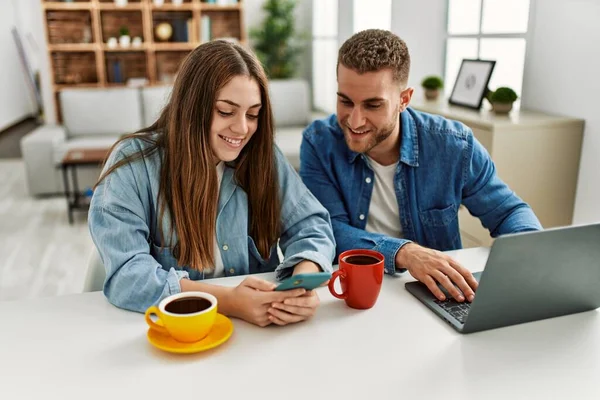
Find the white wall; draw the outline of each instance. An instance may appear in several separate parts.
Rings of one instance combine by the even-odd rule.
[[[11,30],[13,26],[17,26],[22,36],[22,40],[26,40],[22,28],[27,26],[28,21],[23,18],[20,12],[20,4],[15,0],[2,0],[2,4],[0,14],[0,57],[1,61],[0,66],[0,131],[26,117],[34,112],[34,102],[31,96],[26,73],[20,59],[16,44],[13,38]]]
[[[522,104],[526,108],[552,113],[566,115],[586,119],[574,218],[574,223],[578,224],[600,221],[600,114],[598,110],[600,106],[600,82],[597,77],[600,70],[600,25],[597,20],[600,15],[600,0],[532,0],[532,16],[530,24],[530,37],[526,59]]]
[[[391,30],[406,42],[411,56],[411,69],[409,79],[409,85],[415,88],[417,97],[421,95],[420,83],[426,75],[436,75],[443,76],[444,70],[446,29],[447,21],[447,0],[392,0],[392,21]]]

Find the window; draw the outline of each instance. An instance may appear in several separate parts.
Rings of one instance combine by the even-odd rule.
[[[521,96],[523,73],[525,60],[526,38],[529,16],[530,0],[448,0],[448,33],[446,55],[445,77],[447,90],[452,90],[463,58],[475,58],[496,60],[496,65],[489,84],[490,89],[494,89],[500,86],[510,86]]]
[[[321,0],[313,2],[312,65],[313,87],[313,104],[316,109],[327,112],[336,112],[336,99],[337,85],[336,69],[340,35],[348,34],[371,28],[385,29],[389,30],[391,26],[391,14],[392,0]],[[343,9],[341,14],[339,7],[351,7],[351,13],[346,13],[347,9]],[[340,28],[338,24],[340,15],[342,19]]]
[[[353,33],[368,29],[378,29],[391,30],[391,14],[392,0],[354,0],[353,17]]]
[[[312,42],[313,52],[312,69],[313,83],[312,87],[313,91],[313,103],[315,108],[327,112],[335,112],[336,106],[336,94],[337,90],[336,69],[338,49],[338,0],[321,0],[313,2],[313,37]]]

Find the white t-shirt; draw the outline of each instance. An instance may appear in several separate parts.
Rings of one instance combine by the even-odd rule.
[[[367,220],[366,231],[374,233],[380,233],[392,237],[399,238],[403,238],[402,227],[400,221],[399,209],[394,187],[394,176],[398,163],[387,166],[380,165],[371,158],[367,156],[370,166],[374,172],[373,189]]]
[[[215,231],[214,251],[215,261],[215,265],[213,270],[205,270],[205,278],[215,278],[224,276],[224,266],[223,261],[221,256],[220,247],[216,237],[216,233]],[[224,162],[220,161],[217,165],[218,188],[218,192],[219,192],[222,179],[225,167]]]

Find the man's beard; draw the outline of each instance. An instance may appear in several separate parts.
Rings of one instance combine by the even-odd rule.
[[[393,132],[398,122],[396,119],[394,121],[382,128],[374,132],[367,133],[368,138],[366,142],[354,143],[350,132],[350,128],[345,124],[343,129],[345,140],[350,150],[359,153],[367,153],[375,147],[387,139]]]

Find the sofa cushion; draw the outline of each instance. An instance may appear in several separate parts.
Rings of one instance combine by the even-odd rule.
[[[309,86],[307,81],[299,79],[292,79],[290,80],[273,80],[269,81],[269,91],[274,118],[274,122],[276,127],[306,126],[310,121],[311,116],[310,109],[310,101]]]
[[[154,123],[158,118],[164,107],[168,101],[173,87],[169,85],[164,86],[146,87],[141,90],[142,94],[143,118],[143,123],[144,127],[148,127]]]
[[[306,127],[300,126],[299,127],[281,128],[276,128],[275,141],[277,146],[279,147],[283,154],[296,170],[299,170],[300,166],[300,147],[302,140],[302,133],[305,128]]]
[[[142,128],[142,114],[139,90],[135,88],[113,88],[109,89],[66,89],[60,92],[60,101],[63,120],[69,137],[76,137],[92,135],[118,135],[134,132]]]
[[[56,144],[53,150],[53,160],[55,165],[60,164],[66,153],[72,149],[82,148],[89,149],[110,148],[120,137],[120,135],[112,135],[90,136],[89,135],[84,137],[78,137]]]

